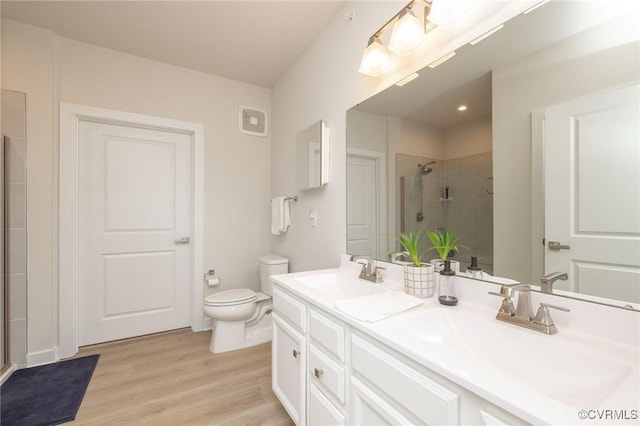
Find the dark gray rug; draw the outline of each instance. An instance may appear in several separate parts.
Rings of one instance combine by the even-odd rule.
[[[74,420],[98,360],[99,355],[89,356],[15,371],[10,377],[0,388],[1,417],[0,422],[1,426],[26,426],[55,425]]]

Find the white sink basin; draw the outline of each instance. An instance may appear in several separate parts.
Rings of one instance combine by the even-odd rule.
[[[384,291],[381,287],[355,277],[349,277],[336,273],[323,274],[297,277],[296,281],[312,291],[325,297],[332,300],[339,300],[375,294]]]
[[[567,405],[579,408],[599,406],[633,371],[634,354],[617,352],[613,354],[577,337],[558,335],[550,336],[534,331],[496,321],[489,311],[466,306],[453,308],[432,307],[387,320],[380,327],[389,327],[398,333],[424,342],[434,351],[452,352],[465,365],[477,365],[490,370],[496,379],[506,379],[551,397]]]

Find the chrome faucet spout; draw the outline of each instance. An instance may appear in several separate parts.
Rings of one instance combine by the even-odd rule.
[[[541,278],[541,291],[547,293],[553,293],[553,285],[555,281],[560,280],[568,280],[568,274],[563,272],[553,272],[553,273],[546,275]]]
[[[553,334],[557,333],[557,329],[552,320],[547,308],[553,308],[566,311],[570,311],[566,308],[545,303],[541,303],[537,313],[534,316],[531,300],[531,288],[529,284],[516,283],[516,284],[501,285],[500,293],[488,292],[493,295],[504,297],[502,304],[495,319],[505,322],[527,328],[547,334]],[[517,306],[514,308],[512,299],[516,291],[518,292]]]

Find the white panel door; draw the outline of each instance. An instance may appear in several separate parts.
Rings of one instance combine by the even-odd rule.
[[[79,146],[79,345],[86,345],[189,326],[190,320],[192,252],[190,242],[192,227],[192,135],[168,131],[116,124],[80,121]]]
[[[568,272],[568,282],[557,281],[555,287],[586,294],[636,303],[640,303],[640,134],[639,85],[628,87],[574,100],[549,108],[545,111],[545,274],[557,271]],[[570,248],[558,250],[549,249],[549,241],[555,241]]]
[[[358,255],[369,255],[376,259],[378,252],[378,241],[377,237],[378,221],[378,188],[377,165],[375,159],[364,158],[348,155],[347,162],[347,253]]]

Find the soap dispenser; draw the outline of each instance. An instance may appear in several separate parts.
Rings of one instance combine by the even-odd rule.
[[[478,259],[476,256],[472,256],[471,259],[471,264],[467,269],[468,274],[471,278],[478,279],[483,279],[482,268],[478,266]]]
[[[456,275],[455,271],[451,271],[451,264],[449,259],[444,262],[444,268],[439,272],[438,295],[438,299],[441,304],[449,306],[453,306],[458,304]]]

